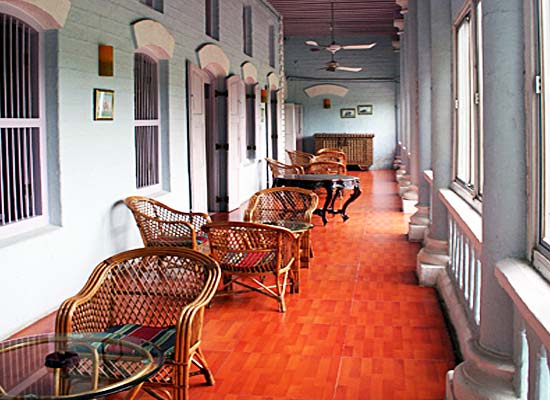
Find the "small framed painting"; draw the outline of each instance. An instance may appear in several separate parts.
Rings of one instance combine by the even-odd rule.
[[[114,90],[98,89],[94,89],[94,120],[113,120],[114,114]]]
[[[344,108],[340,109],[340,114],[341,118],[355,118],[356,114],[356,112],[354,108]]]
[[[370,103],[369,105],[358,105],[357,107],[357,111],[358,115],[372,115],[373,113],[373,107]]]

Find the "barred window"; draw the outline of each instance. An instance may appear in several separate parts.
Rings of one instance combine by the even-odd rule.
[[[163,5],[164,1],[162,0],[140,0],[141,3],[146,5],[152,8],[157,11],[161,12],[162,14],[163,10]]]
[[[243,9],[243,50],[246,55],[252,56],[252,10],[251,6],[244,6]]]
[[[276,58],[275,49],[276,49],[275,42],[276,38],[275,31],[275,26],[270,24],[269,29],[268,42],[269,54],[269,64],[271,67],[275,67]]]
[[[43,123],[39,107],[40,90],[39,57],[39,33],[22,21],[9,15],[0,13],[0,197],[0,227],[43,216],[43,157],[41,136],[43,132]]]
[[[219,0],[205,0],[205,33],[214,39],[219,40]]]
[[[159,78],[158,65],[154,59],[142,53],[135,53],[134,68],[135,90],[134,100],[135,116],[135,141],[136,163],[136,188],[143,188],[147,187],[154,189],[160,184],[160,153],[159,132],[160,128],[159,111],[159,87],[158,82]]]

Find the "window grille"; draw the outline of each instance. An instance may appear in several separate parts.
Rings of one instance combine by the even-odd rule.
[[[248,55],[248,56],[252,56],[252,10],[251,6],[243,6],[243,47],[244,53]]]
[[[41,149],[40,134],[42,123],[39,113],[39,69],[38,32],[20,20],[9,15],[0,13],[0,197],[0,227],[42,215]]]
[[[158,74],[158,65],[155,60],[144,54],[136,53],[134,63],[135,93],[135,140],[136,162],[136,187],[141,188],[154,186],[160,184],[159,135],[160,126],[158,105],[159,99]]]
[[[146,5],[152,8],[157,11],[161,12],[162,14],[163,10],[163,5],[164,1],[162,0],[140,0],[141,3]]]

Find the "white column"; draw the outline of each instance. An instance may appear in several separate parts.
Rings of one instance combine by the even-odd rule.
[[[423,171],[431,168],[431,60],[430,15],[430,6],[429,1],[424,1],[417,2],[417,60],[418,82],[418,104],[417,157],[418,161],[417,166],[418,170],[417,172],[418,202],[416,206],[417,210],[415,214],[411,216],[409,224],[408,241],[423,241],[427,229],[429,224],[430,188],[428,183],[423,176]]]
[[[495,279],[495,267],[497,262],[508,257],[524,258],[526,254],[526,227],[527,215],[525,142],[524,71],[524,55],[522,50],[524,46],[522,0],[483,0],[483,74],[484,142],[483,235],[481,285],[481,311],[479,340],[466,349],[466,361],[456,368],[452,380],[452,391],[457,399],[517,399],[513,384],[514,368],[511,358],[513,351],[513,304]]]
[[[429,232],[423,249],[419,252],[417,260],[417,274],[422,285],[434,285],[439,275],[446,267],[448,260],[448,231],[447,210],[439,198],[438,193],[440,189],[449,187],[451,181],[452,139],[452,112],[451,73],[451,51],[452,47],[451,24],[451,0],[431,0],[430,15],[431,59],[431,112],[430,116],[431,130],[431,164],[433,172],[430,213],[431,217]]]

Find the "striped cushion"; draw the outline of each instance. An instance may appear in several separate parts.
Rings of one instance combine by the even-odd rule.
[[[170,236],[160,236],[155,239],[149,242],[149,246],[168,246],[183,247],[192,248],[193,244],[190,238],[186,238]],[[202,236],[197,235],[196,238],[197,245],[199,246],[207,242],[208,240],[207,236],[200,235]]]
[[[132,339],[143,339],[148,341],[157,346],[163,352],[166,359],[172,359],[173,357],[175,342],[175,327],[156,327],[134,324],[123,324],[114,326],[107,329],[106,333],[114,334],[121,339],[132,341]],[[108,345],[105,351],[120,352],[121,350],[115,345]]]

